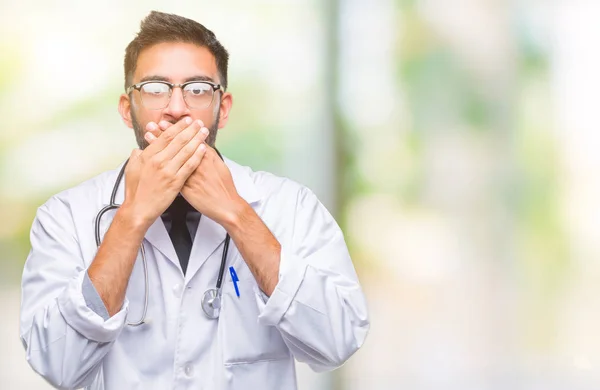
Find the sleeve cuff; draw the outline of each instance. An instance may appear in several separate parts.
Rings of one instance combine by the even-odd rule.
[[[70,281],[69,285],[65,290],[58,298],[58,307],[61,313],[68,325],[88,339],[97,342],[111,342],[116,339],[125,325],[129,302],[125,299],[122,309],[117,313],[106,321],[88,306],[82,292],[83,281],[88,271],[83,270],[77,277]]]
[[[266,295],[256,287],[255,294],[260,313],[258,320],[261,325],[274,326],[279,323],[289,308],[301,285],[305,275],[307,267],[307,263],[304,259],[288,254],[282,247],[280,264],[282,265],[279,277],[279,281],[270,297],[263,299]],[[283,265],[287,265],[284,270]]]
[[[83,278],[82,287],[82,293],[85,300],[87,306],[93,311],[101,317],[106,322],[110,317],[108,311],[95,287],[91,281],[88,272],[86,271]]]

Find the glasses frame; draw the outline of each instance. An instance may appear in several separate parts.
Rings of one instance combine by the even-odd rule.
[[[128,94],[135,90],[140,91],[143,86],[150,83],[160,83],[169,86],[169,98],[167,102],[163,107],[159,108],[146,108],[149,110],[162,110],[168,106],[172,97],[173,89],[176,88],[181,88],[182,92],[183,98],[187,107],[191,109],[204,109],[210,107],[213,103],[216,91],[220,91],[224,94],[224,90],[221,85],[210,81],[202,80],[193,80],[185,82],[186,83],[177,84],[162,80],[148,80],[132,85],[126,89],[126,93]],[[194,107],[190,106],[186,99],[184,89],[187,85],[197,83],[201,83],[206,84],[211,86],[213,90],[213,94],[210,103],[205,107]],[[144,103],[143,98],[141,95],[140,97],[143,105]]]

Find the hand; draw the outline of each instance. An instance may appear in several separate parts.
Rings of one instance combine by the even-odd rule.
[[[277,239],[250,205],[240,197],[236,190],[230,171],[214,149],[207,145],[204,157],[199,165],[187,179],[181,191],[183,195],[194,208],[209,218],[223,226],[227,231],[251,271],[261,290],[269,296],[273,293],[279,280],[279,268],[281,256],[281,246]],[[158,125],[161,128],[152,130],[153,135],[145,139],[152,144],[161,136],[161,131],[169,131],[171,124],[162,120]]]
[[[185,118],[165,131],[157,138],[143,151],[136,149],[132,151],[129,162],[125,171],[125,198],[122,208],[129,210],[134,217],[147,229],[166,209],[181,190],[186,180],[197,168],[202,160],[206,150],[204,142],[207,132],[200,131],[202,123],[198,121],[191,122],[191,118]],[[148,130],[152,130],[151,123]]]
[[[214,149],[207,145],[205,155],[202,162],[188,178],[183,187],[181,193],[194,208],[209,218],[224,226],[234,218],[244,202],[237,192],[230,171]]]
[[[224,225],[232,220],[240,209],[244,202],[237,192],[230,172],[228,168],[218,155],[214,149],[207,145],[205,154],[202,161],[192,174],[188,177],[181,191],[182,195],[194,208],[207,217],[222,225]],[[147,137],[147,141],[152,144],[159,138],[163,132],[170,131],[171,124],[165,121],[160,121],[159,126],[162,131],[156,129],[152,131],[152,136]]]

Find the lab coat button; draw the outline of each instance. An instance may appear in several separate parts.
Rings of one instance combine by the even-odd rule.
[[[184,371],[185,375],[188,377],[192,377],[194,373],[194,370],[192,365],[189,364],[185,366]]]
[[[177,284],[173,286],[173,294],[178,298],[180,298],[182,294],[182,286],[179,284]]]

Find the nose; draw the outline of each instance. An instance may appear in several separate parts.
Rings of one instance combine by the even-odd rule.
[[[170,101],[166,108],[162,111],[164,115],[170,117],[173,121],[177,121],[183,117],[190,114],[189,110],[183,96],[183,92],[181,88],[173,88],[173,89]]]

